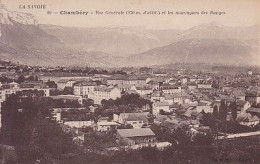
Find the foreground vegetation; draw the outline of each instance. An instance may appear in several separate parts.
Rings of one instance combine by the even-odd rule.
[[[99,135],[89,132],[88,138],[83,146],[79,146],[73,143],[71,135],[64,132],[57,123],[51,119],[51,113],[50,109],[57,106],[57,103],[51,99],[37,96],[39,93],[32,93],[24,97],[20,95],[12,95],[3,103],[2,112],[2,120],[1,143],[7,145],[11,145],[15,147],[17,159],[9,158],[6,162],[27,164],[34,163],[38,160],[41,163],[75,164],[96,163],[113,163],[117,164],[122,163],[198,163],[260,163],[260,154],[259,150],[260,146],[259,138],[250,138],[231,141],[225,140],[216,140],[216,133],[213,131],[206,133],[199,133],[195,135],[189,131],[187,127],[183,127],[171,132],[165,130],[155,125],[151,127],[159,141],[166,141],[171,142],[172,146],[163,150],[159,150],[155,148],[144,148],[137,150],[104,151],[104,145],[113,145],[115,142],[115,136],[110,133]],[[113,107],[115,103],[122,105],[127,105],[122,101],[108,102],[102,102],[109,108]],[[206,121],[210,121],[212,117],[208,117]],[[140,99],[139,96],[132,100]]]

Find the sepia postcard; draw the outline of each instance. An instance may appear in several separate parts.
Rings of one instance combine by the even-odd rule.
[[[194,163],[198,164],[223,163],[260,163],[260,30],[259,26],[260,14],[260,0],[113,0],[0,0],[0,164],[85,164],[89,163],[134,164],[145,164]]]

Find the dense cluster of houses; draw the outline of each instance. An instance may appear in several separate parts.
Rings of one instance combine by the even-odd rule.
[[[124,94],[137,94],[146,99],[152,101],[152,107],[149,113],[141,111],[138,113],[126,113],[114,114],[113,120],[99,120],[95,124],[92,120],[69,123],[65,120],[65,124],[71,127],[79,127],[89,126],[98,131],[107,132],[123,125],[132,127],[133,132],[129,129],[118,129],[117,133],[120,143],[129,144],[138,143],[141,141],[133,141],[131,134],[136,135],[141,135],[137,138],[143,138],[147,133],[147,141],[154,141],[152,133],[148,130],[151,124],[147,119],[152,116],[154,120],[153,124],[157,124],[167,129],[173,130],[182,126],[189,126],[195,132],[209,130],[209,128],[202,125],[200,121],[205,113],[213,113],[214,106],[219,107],[222,99],[229,104],[235,101],[237,112],[237,116],[236,121],[243,125],[252,127],[258,125],[260,120],[259,118],[260,108],[256,105],[260,103],[259,88],[259,84],[243,83],[250,78],[259,81],[259,77],[255,77],[246,75],[238,78],[219,77],[213,74],[187,75],[181,75],[175,76],[164,74],[159,76],[145,74],[143,77],[139,75],[113,75],[109,77],[99,77],[100,81],[94,80],[90,77],[86,79],[66,79],[67,83],[63,85],[73,87],[73,93],[77,96],[82,96],[82,98],[88,98],[93,100],[94,104],[101,105],[101,101],[120,98]],[[232,117],[229,111],[227,121]],[[128,137],[122,137],[127,134]],[[66,80],[62,80],[58,82],[62,82]],[[213,85],[218,85],[217,87]]]
[[[222,100],[228,104],[235,103],[237,111],[237,116],[236,121],[243,125],[252,127],[259,124],[260,119],[260,77],[251,73],[246,75],[222,75],[210,73],[201,73],[180,71],[176,74],[162,72],[158,73],[153,73],[150,69],[138,74],[93,75],[83,76],[71,74],[59,74],[39,74],[39,81],[26,81],[19,84],[14,82],[4,84],[0,83],[0,104],[11,94],[25,90],[36,90],[43,91],[44,95],[56,99],[75,101],[82,106],[84,99],[93,99],[94,105],[89,107],[89,111],[84,113],[89,116],[102,104],[102,100],[115,100],[120,98],[125,94],[137,94],[142,98],[148,100],[152,103],[151,109],[147,112],[141,110],[134,113],[125,113],[114,114],[112,119],[104,117],[99,117],[97,121],[90,117],[76,117],[73,119],[64,117],[64,113],[71,111],[82,111],[82,107],[76,108],[57,108],[53,109],[53,117],[61,126],[66,131],[73,131],[75,134],[75,140],[80,140],[84,142],[84,134],[80,129],[88,127],[97,132],[104,132],[115,131],[119,143],[123,145],[134,146],[169,146],[169,143],[161,143],[157,141],[154,132],[149,128],[153,124],[160,125],[161,127],[171,131],[179,127],[186,126],[190,127],[195,132],[204,131],[209,129],[200,123],[204,113],[213,113],[215,105],[218,109]],[[72,88],[72,94],[50,95],[50,91],[56,89],[62,91],[68,88]],[[57,88],[50,88],[45,84],[50,81],[57,83]],[[226,120],[231,120],[231,112],[229,112]],[[153,122],[148,120],[152,118]]]

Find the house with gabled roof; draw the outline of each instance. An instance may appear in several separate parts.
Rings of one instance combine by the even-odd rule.
[[[246,112],[252,114],[250,115],[255,115],[259,117],[260,119],[260,108],[251,107],[247,109]]]
[[[114,114],[113,119],[115,121],[121,124],[125,124],[125,125],[129,124],[133,126],[133,128],[139,128],[143,127],[144,124],[148,124],[148,113],[150,112],[145,112],[141,113],[121,113],[118,115]]]
[[[249,113],[245,113],[243,114],[239,114],[236,119],[237,122],[238,120],[239,124],[248,126],[252,127],[250,126],[254,126],[258,124],[259,124],[260,120],[256,115],[254,116],[253,116]]]
[[[251,105],[256,105],[260,104],[260,92],[256,91],[257,92],[250,92],[246,93],[245,100],[249,102]]]
[[[241,100],[240,100],[236,101],[237,112],[238,111],[240,113],[246,113],[246,110],[251,107],[250,103],[247,101]]]
[[[116,135],[118,140],[121,145],[133,145],[140,144],[151,143],[156,142],[156,138],[154,132],[149,128],[141,128],[137,129],[117,129]]]
[[[105,121],[107,122],[104,121],[102,122],[97,122],[96,131],[105,132],[110,131],[114,129],[115,130],[119,124],[115,122],[111,121]]]
[[[140,95],[144,95],[151,94],[153,92],[152,87],[148,86],[142,86],[138,85],[136,86],[132,86],[130,90],[134,90],[135,91]]]

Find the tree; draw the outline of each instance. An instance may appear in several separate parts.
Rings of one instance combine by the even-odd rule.
[[[11,83],[13,80],[4,76],[1,76],[0,78],[0,82],[5,83]]]
[[[21,83],[25,81],[25,79],[24,75],[20,75],[18,78],[17,82],[20,84]]]
[[[210,133],[199,133],[195,134],[192,138],[192,142],[189,146],[191,150],[192,148],[193,156],[194,161],[198,161],[195,163],[208,163],[215,157],[214,150],[214,145],[213,147],[214,141],[214,136],[213,134],[209,132]]]
[[[117,112],[124,112],[125,110],[129,110],[129,112],[140,109],[148,104],[151,109],[152,105],[152,102],[143,98],[142,98],[137,94],[125,94],[127,95],[122,95],[122,97],[115,100],[109,99],[111,100],[102,100],[102,105],[105,109],[118,107],[122,108],[123,107],[125,109],[120,109],[122,110]]]
[[[57,84],[53,81],[48,80],[46,83],[46,86],[47,84],[49,88],[57,88]]]
[[[89,106],[93,106],[94,105],[94,101],[91,99],[83,99],[83,106],[87,107],[88,109]]]
[[[219,88],[219,81],[215,80],[213,80],[212,85],[213,88]]]
[[[115,105],[114,102],[115,104],[114,100],[110,99],[109,100],[103,99],[101,102],[102,106],[106,109]]]
[[[3,143],[9,145],[14,145],[14,146],[26,144],[28,143],[29,133],[26,133],[25,129],[31,129],[34,121],[34,119],[37,115],[38,110],[37,112],[36,106],[33,99],[30,97],[22,99],[19,98],[18,95],[11,95],[11,96],[7,98],[2,107],[2,135]]]
[[[218,106],[217,108],[216,104],[213,108],[213,116],[215,116],[215,118],[218,118],[219,116]]]
[[[218,128],[219,121],[213,114],[207,113],[204,115],[203,116],[201,122],[204,126],[208,126],[212,129],[215,130],[219,129]]]
[[[60,158],[64,154],[75,151],[73,144],[71,136],[63,132],[62,130],[56,122],[52,121],[50,108],[52,104],[51,103],[50,99],[38,98],[33,97],[33,95],[27,95],[27,97],[22,96],[19,94],[9,96],[2,105],[2,143],[15,146],[18,156],[18,163],[34,163],[36,159],[41,159],[46,157],[54,159]]]
[[[91,132],[85,135],[85,140],[84,145],[90,150],[98,154],[101,154],[102,150],[106,147],[113,147],[117,145],[116,141],[116,137],[114,132],[111,131],[107,133],[99,133]]]
[[[34,139],[34,140],[38,145],[45,153],[49,153],[53,155],[54,156],[60,156],[63,154],[65,154],[71,152],[72,149],[73,151],[74,146],[72,142],[72,139],[70,135],[66,133],[64,133],[57,123],[53,122],[49,122],[49,121],[45,119],[42,119],[38,121],[36,126],[35,129],[35,133],[37,134]]]
[[[236,103],[234,102],[230,104],[230,108],[232,117],[234,121],[236,120],[237,116],[237,110]]]
[[[35,81],[35,77],[33,76],[28,76],[30,77],[26,78],[26,80],[31,81]]]
[[[207,113],[204,111],[204,108],[200,113],[204,115]]]
[[[221,104],[219,110],[219,116],[220,120],[225,121],[226,121],[227,116],[228,112],[226,104],[222,99]]]
[[[151,163],[158,163],[155,161],[158,161],[159,155],[161,154],[159,154],[157,149],[153,147],[145,147],[141,149],[140,148],[140,153],[142,158],[144,162]]]
[[[34,81],[39,81],[39,79],[37,75],[34,77]]]
[[[63,91],[63,94],[66,95],[72,95],[73,93],[73,88],[71,87],[65,87]]]

